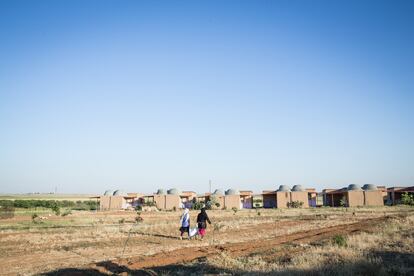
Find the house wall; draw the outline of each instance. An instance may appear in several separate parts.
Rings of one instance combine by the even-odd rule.
[[[154,199],[157,209],[164,210],[166,209],[166,206],[165,195],[154,195]]]
[[[156,203],[157,208],[161,210],[173,210],[174,208],[177,209],[181,208],[182,205],[180,196],[178,195],[170,195],[166,194],[168,195],[154,195],[154,200]]]
[[[234,208],[241,209],[242,206],[241,205],[240,195],[228,195],[224,196],[224,205],[226,209],[230,209]]]
[[[181,208],[181,199],[179,195],[165,195],[165,209],[168,210],[177,209]]]
[[[112,210],[121,210],[126,208],[126,200],[121,196],[101,196],[100,199],[100,209],[101,211]]]
[[[110,210],[110,197],[112,196],[101,196],[100,199],[100,210],[103,211]]]
[[[290,192],[276,192],[276,207],[279,208],[287,208],[287,203],[290,202]]]
[[[304,202],[303,203],[303,208],[309,208],[308,193],[307,191],[302,191],[304,192],[291,192],[291,202],[296,201]]]
[[[363,206],[364,204],[364,192],[362,191],[348,191],[347,193],[348,203],[348,207]]]
[[[382,206],[384,205],[383,196],[383,192],[379,190],[375,190],[377,191],[364,191],[365,203],[364,205],[369,206]]]
[[[221,206],[217,208],[221,209],[224,209],[225,205],[225,197],[223,196],[216,196],[217,201],[220,205]]]
[[[112,196],[111,199],[111,204],[110,206],[111,210],[121,210],[126,208],[126,200],[121,196]]]

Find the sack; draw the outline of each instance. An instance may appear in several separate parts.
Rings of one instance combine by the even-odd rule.
[[[189,235],[191,237],[195,236],[195,234],[196,236],[198,232],[198,228],[196,227],[192,228],[190,228]]]

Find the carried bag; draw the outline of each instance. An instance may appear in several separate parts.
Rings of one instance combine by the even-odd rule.
[[[198,228],[196,227],[192,228],[190,228],[189,235],[191,237],[195,236],[195,234],[196,236],[198,232]]]

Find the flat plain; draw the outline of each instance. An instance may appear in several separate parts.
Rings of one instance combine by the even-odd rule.
[[[207,237],[203,240],[180,240],[178,231],[180,212],[150,212],[120,211],[99,212],[93,211],[75,211],[65,216],[57,216],[47,210],[42,210],[41,219],[32,220],[32,214],[40,210],[28,210],[18,213],[14,218],[0,219],[0,243],[1,275],[71,275],[75,274],[104,275],[122,274],[129,275],[151,275],[250,274],[255,275],[278,274],[347,275],[351,274],[360,275],[411,275],[414,271],[414,208],[407,206],[360,208],[267,209],[243,210],[235,212],[231,210],[208,210],[212,223],[207,230]],[[191,221],[193,225],[198,211],[192,210]],[[137,215],[144,219],[137,223]]]

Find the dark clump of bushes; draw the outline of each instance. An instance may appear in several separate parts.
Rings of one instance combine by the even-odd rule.
[[[59,201],[57,200],[21,200],[0,200],[0,206],[8,206],[8,208],[22,208],[26,209],[33,208],[45,208],[52,209],[56,213],[60,213],[60,208],[67,208],[73,210],[97,210],[98,204],[97,202],[92,200],[82,201],[75,201],[77,202],[66,200]]]
[[[288,202],[287,205],[288,208],[302,208],[304,203],[301,201],[291,201],[293,202]]]

